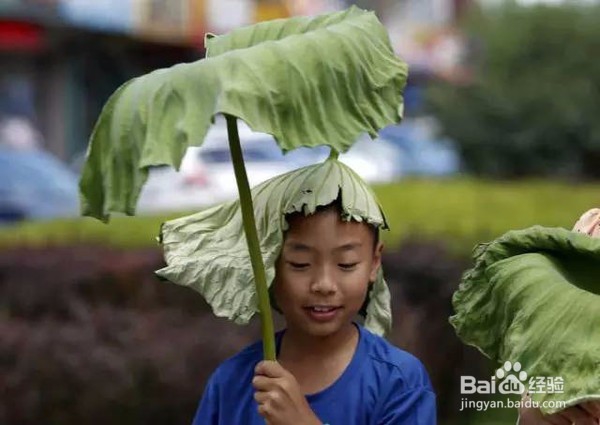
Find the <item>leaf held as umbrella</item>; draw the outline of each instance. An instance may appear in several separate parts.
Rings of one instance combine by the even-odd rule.
[[[253,130],[274,135],[281,149],[286,151],[303,146],[327,145],[341,152],[346,151],[361,133],[375,134],[381,128],[400,121],[403,102],[402,92],[407,78],[407,67],[392,51],[387,33],[374,14],[353,7],[345,11],[317,17],[270,21],[234,31],[227,35],[214,37],[208,41],[208,58],[155,71],[127,82],[113,94],[103,109],[92,134],[87,159],[80,184],[83,214],[107,220],[111,211],[134,215],[136,202],[150,166],[166,164],[178,168],[187,147],[201,145],[216,114],[221,113],[243,119]]]

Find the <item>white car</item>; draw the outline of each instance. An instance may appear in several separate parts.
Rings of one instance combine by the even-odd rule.
[[[159,212],[192,209],[234,199],[239,195],[229,148],[227,131],[224,119],[218,117],[215,123],[208,132],[202,145],[188,148],[183,158],[179,173],[168,167],[152,169],[147,182],[137,206],[140,212]],[[329,153],[329,148],[324,146],[310,149],[306,148],[295,150],[286,155],[282,153],[273,136],[263,133],[254,132],[243,122],[239,119],[238,128],[244,161],[250,187],[253,187],[266,180],[304,166],[325,160]],[[340,161],[348,165],[367,181],[372,183],[389,182],[398,177],[401,160],[401,151],[383,139],[374,141],[365,136],[358,140],[347,153],[340,155]]]
[[[215,191],[205,173],[199,170],[187,175],[176,171],[169,166],[151,168],[146,184],[142,189],[137,205],[137,213],[159,213],[173,211],[184,211],[196,209],[211,205],[219,201]]]
[[[339,160],[350,167],[362,178],[369,183],[384,183],[393,181],[402,176],[402,168],[403,154],[396,146],[384,139],[380,138],[373,140],[365,134],[357,140],[347,152],[339,156]],[[305,154],[312,155],[312,163],[316,163],[325,160],[329,154],[330,150],[328,147],[321,146],[306,150]]]
[[[347,165],[359,174],[366,182],[373,183],[384,183],[393,181],[401,176],[401,170],[402,154],[400,150],[390,143],[383,139],[372,140],[367,136],[361,138],[344,154],[340,155],[339,160]]]
[[[238,191],[229,146],[226,128],[220,125],[215,125],[210,129],[202,146],[188,148],[181,164],[181,172],[186,175],[195,172],[199,169],[204,167],[211,184],[220,200],[229,200],[238,197]],[[285,158],[271,135],[254,132],[242,122],[238,120],[238,129],[244,162],[250,187],[253,187],[264,181],[297,168],[297,164]]]
[[[239,196],[232,162],[224,120],[217,120],[216,124],[209,131],[202,146],[188,148],[182,160],[179,173],[170,167],[155,167],[150,170],[148,179],[142,190],[137,207],[139,213],[148,213],[190,210],[205,207],[220,202],[234,199]],[[284,157],[277,146],[273,137],[266,134],[253,132],[243,122],[239,122],[238,127],[249,184],[252,187],[266,180],[299,167],[297,163]]]

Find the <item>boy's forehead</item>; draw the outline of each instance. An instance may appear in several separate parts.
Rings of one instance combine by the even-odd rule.
[[[286,245],[301,244],[307,240],[317,241],[324,238],[334,238],[336,242],[342,245],[360,245],[372,237],[370,228],[368,224],[364,222],[351,221],[343,220],[340,214],[334,210],[327,210],[306,216],[296,215],[288,219],[289,228],[284,236]]]
[[[342,217],[342,214],[335,209],[332,208],[308,215],[296,214],[286,217],[286,221],[288,222],[288,231],[292,232],[306,231],[318,227],[333,227],[350,231],[363,228],[368,229],[368,225],[366,223],[353,220],[347,220]]]

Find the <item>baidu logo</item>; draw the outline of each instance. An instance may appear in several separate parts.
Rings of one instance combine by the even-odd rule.
[[[506,361],[501,367],[497,369],[490,380],[478,380],[472,376],[461,376],[461,394],[522,394],[526,391],[531,394],[536,393],[541,393],[552,394],[564,392],[564,381],[562,377],[552,377],[534,376],[530,377],[526,371],[522,370],[522,366],[520,362],[514,362]]]
[[[506,361],[502,367],[496,370],[495,376],[499,380],[498,388],[498,392],[502,394],[524,394],[526,387],[524,383],[527,383],[528,373],[521,369],[522,367],[518,361],[513,364],[509,361]]]
[[[475,409],[479,411],[500,408],[520,408],[521,404],[525,407],[531,407],[538,408],[543,407],[564,409],[566,405],[564,401],[558,400],[545,400],[540,403],[532,400],[531,398],[515,401],[513,395],[520,395],[526,392],[530,394],[559,394],[564,392],[564,381],[562,377],[531,376],[522,368],[521,362],[506,361],[501,367],[496,370],[489,380],[478,380],[472,376],[461,376],[461,394],[466,395],[491,394],[502,394],[508,396],[504,400],[495,398],[484,400],[471,399],[467,397],[462,397],[460,411],[467,409]]]

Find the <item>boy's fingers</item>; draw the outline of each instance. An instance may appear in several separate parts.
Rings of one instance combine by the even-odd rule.
[[[266,402],[269,398],[268,392],[262,391],[257,391],[254,393],[254,397],[255,401],[259,404],[262,404]]]
[[[262,375],[270,377],[275,378],[281,377],[285,375],[285,370],[278,362],[265,360],[258,363],[255,369],[255,374]]]
[[[252,385],[256,390],[261,391],[274,391],[283,390],[285,391],[287,387],[285,379],[279,378],[272,378],[267,376],[259,375],[255,375],[252,380]]]
[[[276,384],[273,379],[265,376],[257,375],[253,378],[252,382],[252,386],[258,391],[268,391],[274,388]]]
[[[267,403],[271,405],[277,405],[281,403],[283,399],[282,395],[275,391],[256,391],[254,394],[255,401],[259,404],[265,404]]]

